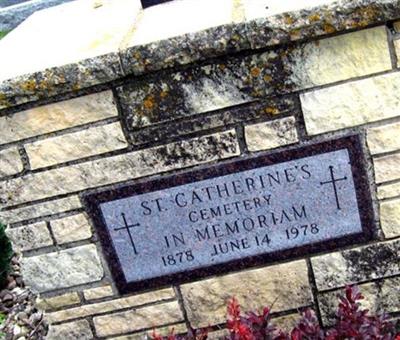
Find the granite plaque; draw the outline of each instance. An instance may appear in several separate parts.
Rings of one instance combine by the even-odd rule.
[[[209,275],[318,251],[330,250],[349,243],[362,242],[372,237],[373,216],[367,176],[364,167],[364,157],[358,135],[277,153],[260,155],[198,170],[85,196],[84,200],[94,221],[113,274],[121,293],[190,280]]]

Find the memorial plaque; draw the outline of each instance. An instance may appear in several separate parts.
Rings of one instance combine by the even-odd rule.
[[[85,196],[84,200],[94,221],[116,282],[121,292],[134,291],[162,285],[187,281],[213,274],[240,269],[276,260],[336,248],[347,244],[362,242],[372,237],[373,223],[373,212],[361,144],[358,136],[350,136],[340,139],[281,152],[232,161],[198,170]]]

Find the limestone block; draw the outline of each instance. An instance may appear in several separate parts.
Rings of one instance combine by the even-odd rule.
[[[103,270],[99,256],[95,245],[86,245],[80,247],[72,248],[53,253],[50,253],[22,259],[21,263],[22,267],[22,273],[27,286],[31,287],[34,292],[44,292],[64,288],[72,287],[77,285],[84,284],[101,280],[103,276]]]
[[[192,326],[196,328],[219,324],[225,322],[226,318],[226,307],[228,300],[234,296],[239,300],[243,311],[256,310],[267,305],[273,305],[274,312],[278,312],[306,306],[312,304],[313,300],[309,283],[307,266],[305,261],[296,261],[289,263],[236,273],[187,284],[181,286],[184,303]]]
[[[80,303],[80,299],[77,293],[76,292],[72,292],[47,298],[39,298],[37,302],[37,306],[41,309],[47,311],[69,306]]]
[[[113,300],[94,304],[83,305],[83,306],[60,311],[48,314],[48,318],[52,323],[71,320],[80,317],[85,317],[98,314],[106,313],[138,306],[153,302],[161,301],[174,298],[176,293],[170,288],[160,290]]]
[[[23,164],[18,149],[15,147],[11,148],[10,148],[3,150],[0,151],[0,177],[2,177],[12,175],[19,173],[23,170]]]
[[[22,203],[96,187],[119,182],[176,169],[183,168],[208,162],[232,157],[239,154],[239,149],[235,131],[230,130],[225,132],[200,137],[134,152],[101,159],[27,175],[21,178],[0,182],[0,203],[7,205]]]
[[[186,325],[183,323],[178,323],[180,324],[175,324],[170,326],[155,328],[156,333],[162,336],[168,336],[171,332],[171,330],[174,330],[174,334],[186,334],[188,330],[187,329]],[[109,338],[107,339],[114,340],[147,340],[152,339],[153,331],[152,329],[151,331],[141,332],[129,335],[115,337]]]
[[[28,155],[32,169],[36,169],[70,161],[91,156],[105,153],[126,148],[128,145],[119,122],[91,128],[80,131],[31,143],[25,145],[26,151]]]
[[[380,204],[380,214],[381,226],[383,231],[386,238],[391,238],[395,237],[400,236],[400,199],[396,199],[398,200],[382,202]]]
[[[369,309],[370,314],[379,313],[395,313],[400,311],[400,277],[393,278],[390,278],[383,281],[364,284],[359,286],[361,292],[365,299],[360,301],[363,309]],[[323,323],[326,326],[331,325],[334,319],[338,304],[338,297],[339,295],[343,296],[344,292],[343,290],[336,290],[321,294],[318,299]]]
[[[8,228],[7,233],[11,240],[15,248],[21,251],[26,251],[40,248],[53,245],[53,242],[46,224],[45,222],[41,222],[33,224],[15,228]]]
[[[398,154],[394,154],[378,158],[374,158],[373,162],[374,166],[376,183],[380,183],[387,182],[394,180],[400,179],[400,153],[396,153]]]
[[[322,291],[334,288],[344,287],[346,284],[350,284],[368,280],[377,279],[400,274],[400,263],[399,259],[400,249],[400,241],[385,242],[361,247],[340,252],[333,253],[312,258],[312,265],[318,290]]]
[[[92,235],[91,227],[88,219],[85,214],[79,214],[51,221],[50,224],[54,236],[57,243],[60,244],[82,240],[90,238]]]
[[[109,285],[105,285],[107,286],[98,287],[85,290],[84,291],[83,293],[86,300],[94,300],[112,296],[114,295],[112,287]]]
[[[101,337],[105,337],[123,333],[133,332],[134,331],[147,328],[152,328],[165,325],[171,323],[183,321],[184,319],[178,303],[177,301],[170,302],[156,305],[117,313],[109,315],[94,317],[93,320],[97,335]]]
[[[71,196],[64,198],[55,200],[19,208],[5,211],[0,211],[0,219],[8,224],[22,221],[35,218],[47,216],[58,213],[65,212],[81,208],[82,206],[78,196]]]
[[[90,326],[89,322],[85,320],[81,320],[73,322],[57,325],[50,325],[48,334],[46,339],[51,340],[77,340],[75,339],[84,340],[90,340],[94,338]]]
[[[398,89],[400,86],[400,78],[398,73],[392,73],[351,82],[301,94],[301,102],[306,125],[307,132],[311,135],[352,127],[397,116],[399,115],[398,107],[398,103],[400,99],[400,93]]]
[[[398,196],[400,196],[400,182],[396,183],[383,185],[378,186],[377,191],[378,200],[379,199],[392,198]]]
[[[367,138],[369,148],[372,155],[376,154],[398,150],[400,149],[400,142],[399,138],[400,130],[400,123],[393,123],[381,127],[373,128],[369,129],[367,133]]]
[[[12,115],[0,117],[0,130],[2,133],[0,137],[0,144],[12,142],[72,127],[116,116],[118,115],[117,109],[113,101],[113,96],[111,91],[106,91],[56,103],[18,112]]]
[[[282,146],[296,143],[298,139],[294,116],[281,119],[268,122],[245,126],[245,135],[246,141],[249,151],[257,151],[276,148]]]

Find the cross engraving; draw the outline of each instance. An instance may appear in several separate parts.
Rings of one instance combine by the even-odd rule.
[[[339,201],[337,184],[336,183],[340,181],[347,180],[347,178],[346,176],[342,178],[335,178],[334,172],[334,168],[333,166],[329,166],[330,174],[331,179],[329,181],[321,182],[320,181],[321,186],[324,185],[328,184],[332,184],[334,192],[337,208],[339,210],[341,210],[340,202]]]
[[[130,241],[134,251],[135,255],[139,255],[138,254],[133,238],[132,232],[130,228],[139,227],[140,225],[139,223],[130,225],[127,222],[127,221],[126,217],[124,213],[121,213],[125,226],[120,228],[116,228],[114,229],[115,231],[126,230],[129,236]]]

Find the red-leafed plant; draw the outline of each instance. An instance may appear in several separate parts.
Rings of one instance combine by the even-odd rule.
[[[229,335],[225,337],[225,340],[348,340],[400,340],[400,334],[395,335],[395,329],[394,324],[389,321],[387,315],[369,315],[367,310],[362,309],[359,301],[364,298],[360,292],[357,286],[347,286],[345,290],[345,296],[339,297],[339,305],[336,314],[336,321],[333,327],[326,330],[322,330],[317,319],[314,312],[309,309],[303,312],[300,320],[291,332],[287,333],[276,327],[271,322],[271,310],[267,306],[261,313],[249,312],[242,314],[238,300],[233,297],[228,304],[227,310],[228,314],[228,319],[226,324]],[[183,336],[174,335],[173,329],[168,337],[163,337],[153,332],[152,339],[157,340],[167,339],[168,340],[203,340],[207,339],[207,331],[193,332]]]

